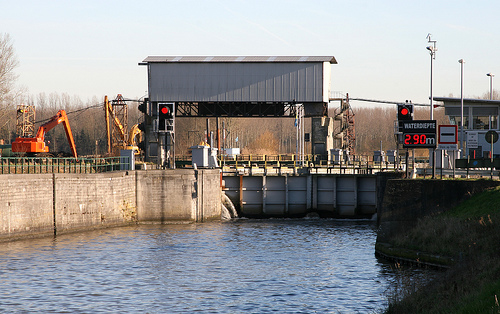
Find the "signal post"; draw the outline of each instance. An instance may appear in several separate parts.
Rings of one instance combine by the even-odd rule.
[[[160,103],[152,102],[146,97],[143,102],[138,107],[139,111],[144,112],[144,122],[139,125],[139,129],[146,134],[146,137],[143,149],[145,152],[146,157],[152,158],[156,157],[158,165],[163,168],[175,169],[175,103]]]
[[[163,168],[175,169],[175,136],[174,132],[175,128],[175,103],[158,103],[158,164]]]
[[[413,121],[413,103],[406,101],[406,103],[401,104],[397,104],[397,130],[398,134],[397,141],[398,159],[399,157],[399,145],[403,140],[399,136],[402,132],[403,125],[402,124],[406,121]],[[409,153],[408,149],[406,149],[405,156],[405,165],[406,177],[408,177]],[[413,152],[413,159],[414,157],[414,150]]]
[[[407,102],[404,104],[398,104],[398,130],[402,135],[402,137],[398,143],[402,143],[402,147],[407,149],[406,155],[407,175],[408,173],[408,149],[411,148],[413,149],[418,148],[425,148],[434,150],[437,145],[437,120],[413,120],[413,104]],[[434,169],[433,171],[433,177],[434,175]]]

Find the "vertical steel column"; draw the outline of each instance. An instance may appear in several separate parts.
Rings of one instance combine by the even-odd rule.
[[[266,214],[266,206],[267,190],[266,181],[266,177],[264,174],[262,177],[262,210],[263,214]]]
[[[286,216],[289,212],[289,197],[288,180],[288,174],[285,173],[284,175],[285,177],[285,214]]]
[[[314,177],[313,175],[312,186],[312,208],[313,210],[317,210],[318,206],[318,177],[316,174]]]
[[[312,208],[312,195],[313,191],[312,176],[311,174],[308,174],[306,178],[306,213],[307,211],[307,210]]]
[[[239,175],[239,197],[240,211],[243,212],[243,174]]]

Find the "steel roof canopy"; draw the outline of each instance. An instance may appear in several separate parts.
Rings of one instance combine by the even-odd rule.
[[[320,62],[328,62],[332,64],[337,64],[335,57],[331,56],[149,56],[139,64],[156,63],[201,63],[205,62],[218,63],[256,63],[277,62],[288,63],[309,62],[313,63]]]
[[[464,103],[470,104],[471,103],[481,105],[500,105],[500,100],[479,99],[465,98],[463,99]],[[459,103],[460,105],[461,99],[462,98],[446,97],[433,97],[434,102],[435,101],[441,101],[445,103]]]

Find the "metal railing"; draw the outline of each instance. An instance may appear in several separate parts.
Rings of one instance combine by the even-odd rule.
[[[267,168],[327,168],[331,169],[338,168],[346,169],[350,168],[357,169],[366,169],[365,172],[371,172],[373,169],[386,171],[402,169],[402,162],[389,162],[386,157],[381,161],[374,160],[373,156],[361,155],[354,156],[349,160],[328,161],[326,155],[304,155],[303,160],[299,160],[298,156],[294,154],[265,155],[259,154],[251,154],[249,155],[242,154],[233,156],[225,155],[218,156],[218,162],[220,167],[240,168],[250,168],[254,167]],[[176,159],[176,166],[181,168],[184,167],[191,167],[191,156],[178,156]]]
[[[63,173],[99,173],[126,169],[129,164],[128,157],[122,157],[84,158],[63,158],[41,157],[0,157],[0,174],[18,174]]]

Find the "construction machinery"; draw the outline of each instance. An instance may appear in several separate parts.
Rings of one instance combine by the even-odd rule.
[[[113,155],[119,155],[121,150],[134,150],[136,155],[140,154],[140,150],[138,147],[136,139],[137,136],[141,137],[142,133],[137,124],[132,126],[127,133],[128,108],[127,105],[121,94],[118,94],[116,99],[109,101],[106,95],[104,99],[104,105],[106,125],[108,148],[108,154]]]
[[[18,137],[12,144],[12,152],[21,153],[35,154],[42,153],[49,153],[49,148],[45,144],[45,133],[49,131],[56,126],[61,123],[63,123],[67,139],[68,140],[72,155],[77,159],[77,154],[74,140],[67,115],[65,110],[59,110],[50,120],[39,127],[35,137]]]

